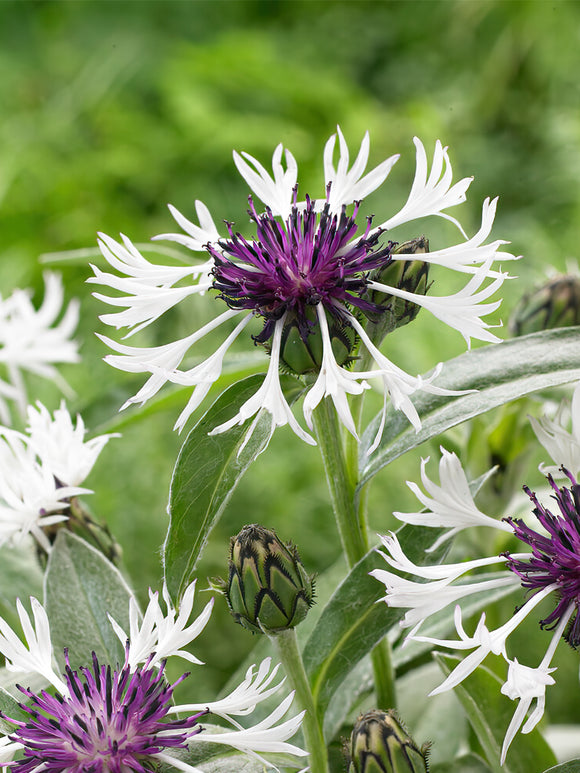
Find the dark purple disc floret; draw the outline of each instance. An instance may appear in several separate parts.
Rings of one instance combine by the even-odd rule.
[[[202,712],[181,720],[167,719],[174,688],[186,675],[170,686],[164,678],[164,665],[157,669],[146,664],[132,671],[126,663],[119,671],[98,663],[97,657],[93,653],[93,668],[72,669],[67,661],[64,677],[69,695],[50,694],[45,691],[38,694],[22,687],[18,687],[31,702],[19,706],[29,716],[26,722],[4,717],[17,726],[11,739],[22,744],[24,758],[11,764],[12,773],[30,773],[34,771],[54,773],[150,773],[155,760],[153,756],[169,749],[185,747],[187,740],[200,731],[201,727],[194,727]]]
[[[266,319],[264,328],[256,340],[263,343],[272,335],[276,321],[289,311],[288,324],[294,324],[305,341],[313,325],[311,311],[319,302],[335,317],[344,318],[345,303],[364,311],[381,312],[382,308],[362,297],[367,287],[367,275],[369,271],[387,266],[391,261],[392,242],[383,247],[378,246],[380,231],[371,232],[371,219],[367,218],[367,226],[363,235],[353,242],[357,229],[355,218],[359,209],[356,203],[351,217],[344,206],[340,214],[332,213],[327,202],[319,213],[314,204],[307,196],[304,208],[294,204],[287,222],[276,219],[268,207],[264,214],[258,214],[250,197],[249,215],[256,225],[256,240],[248,241],[228,224],[230,239],[219,241],[220,251],[208,244],[207,248],[215,261],[213,287],[231,309],[250,309]]]
[[[534,505],[533,512],[548,534],[540,534],[519,519],[509,518],[505,519],[512,527],[516,536],[531,547],[532,553],[529,559],[512,558],[509,553],[503,554],[508,557],[507,566],[522,580],[522,586],[533,591],[539,591],[553,584],[559,600],[557,606],[541,623],[542,627],[554,628],[573,603],[576,608],[565,636],[566,640],[575,648],[580,644],[580,619],[578,613],[580,602],[580,487],[571,473],[562,468],[571,483],[571,487],[558,487],[550,474],[547,479],[554,492],[553,498],[558,504],[560,513],[554,514],[540,504],[536,496],[528,487],[523,487]]]

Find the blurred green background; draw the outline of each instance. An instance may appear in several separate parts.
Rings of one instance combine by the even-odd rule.
[[[414,172],[413,135],[419,135],[431,154],[436,137],[449,146],[456,180],[474,174],[467,202],[457,214],[471,235],[478,229],[483,197],[501,195],[494,237],[508,239],[523,260],[507,267],[520,278],[504,285],[500,318],[505,322],[521,295],[578,254],[580,126],[578,65],[580,6],[577,2],[474,0],[379,2],[224,0],[189,2],[5,2],[0,3],[0,232],[1,236],[0,287],[3,296],[16,287],[32,287],[39,303],[46,263],[62,272],[69,297],[79,297],[83,306],[78,334],[84,364],[62,370],[77,394],[71,405],[94,431],[109,425],[123,401],[142,383],[103,364],[105,349],[93,332],[109,332],[96,318],[107,309],[90,296],[88,258],[49,255],[94,247],[97,230],[145,242],[154,234],[178,230],[165,205],[170,202],[192,219],[196,197],[206,202],[218,224],[223,218],[245,224],[247,188],[233,166],[231,149],[246,150],[267,164],[278,142],[290,148],[299,163],[301,192],[321,196],[323,144],[339,122],[354,154],[366,129],[371,133],[371,165],[398,151],[403,154],[386,184],[365,203],[364,211],[385,219],[405,202]],[[107,520],[123,547],[126,569],[141,599],[161,578],[160,548],[167,525],[166,508],[171,472],[182,439],[170,429],[186,399],[182,395],[148,417],[130,408],[121,440],[111,441],[87,483],[96,491],[89,503],[95,513]],[[210,541],[199,570],[201,579],[224,571],[229,536],[256,520],[297,542],[308,570],[322,572],[335,561],[340,551],[318,454],[282,429],[243,480]],[[393,335],[383,348],[394,361],[414,375],[465,349],[461,336],[419,316],[417,322]],[[195,677],[217,690],[253,640],[244,630],[233,630],[222,603],[195,651],[214,666]],[[418,455],[400,460],[377,477],[370,499],[371,526],[383,532],[392,525],[391,510],[416,508],[404,480],[418,477]],[[176,309],[142,335],[152,345],[175,339],[212,314],[211,297]],[[440,221],[420,225],[435,248],[457,239],[454,228]],[[60,396],[38,382],[30,390],[54,409]],[[435,291],[442,294],[458,282],[434,271]],[[462,445],[467,433],[457,431],[449,442]],[[408,229],[395,235],[401,241],[420,234]]]

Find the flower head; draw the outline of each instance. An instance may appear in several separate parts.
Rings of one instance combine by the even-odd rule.
[[[261,415],[270,414],[272,430],[287,423],[305,442],[314,442],[295,419],[281,389],[278,366],[290,368],[297,374],[316,373],[304,400],[304,416],[310,428],[312,412],[323,398],[330,397],[348,431],[357,434],[347,403],[347,394],[360,394],[369,387],[368,379],[376,376],[397,409],[402,409],[417,429],[421,424],[409,396],[418,390],[440,393],[430,380],[403,373],[364,336],[364,318],[375,319],[387,310],[379,298],[394,297],[408,306],[424,307],[469,340],[499,341],[481,317],[497,308],[498,302],[482,304],[500,286],[506,275],[491,268],[493,261],[513,259],[513,255],[499,250],[502,240],[485,244],[493,223],[497,200],[484,202],[481,229],[469,240],[456,218],[444,211],[463,202],[471,177],[452,184],[452,170],[446,148],[437,142],[430,172],[424,145],[416,138],[416,174],[408,200],[399,212],[376,226],[368,216],[361,226],[357,222],[364,198],[383,183],[399,156],[393,156],[365,174],[369,153],[369,137],[366,133],[357,157],[351,167],[346,141],[338,128],[340,160],[333,162],[337,135],[330,138],[324,150],[325,193],[318,199],[297,200],[298,169],[293,155],[279,144],[272,158],[272,176],[259,161],[246,153],[233,153],[236,167],[251,189],[249,214],[256,233],[246,236],[227,223],[227,234],[220,236],[206,207],[197,201],[198,226],[172,208],[173,215],[186,234],[163,234],[195,251],[205,251],[210,258],[193,268],[169,268],[148,263],[125,236],[121,244],[102,234],[100,243],[103,256],[120,275],[106,273],[95,267],[93,281],[111,288],[121,295],[96,297],[122,310],[100,317],[106,324],[129,328],[128,336],[146,326],[187,296],[212,290],[223,308],[214,320],[181,340],[153,348],[128,346],[103,337],[114,353],[105,359],[120,370],[151,374],[147,382],[125,405],[148,400],[168,381],[194,387],[194,393],[175,425],[180,430],[221,373],[227,349],[253,319],[259,323],[254,341],[265,346],[272,360],[262,388],[243,405],[236,416],[213,431],[222,432],[255,416],[250,433]],[[384,239],[384,231],[436,214],[456,224],[465,240],[449,248],[420,255],[424,261],[474,275],[457,295],[437,297],[409,291],[377,280],[392,261],[409,259],[407,253],[394,250],[394,242]],[[228,331],[224,343],[204,362],[186,370],[180,366],[195,342],[239,316],[234,332]],[[361,347],[367,349],[369,368],[362,373],[352,367]],[[266,208],[259,209],[255,200],[260,199]],[[494,281],[482,287],[488,276]]]
[[[172,756],[172,750],[186,747],[197,740],[202,728],[196,723],[203,714],[214,713],[234,726],[226,732],[202,732],[201,740],[233,747],[268,764],[260,754],[271,752],[305,756],[307,752],[287,741],[299,730],[304,712],[280,721],[289,709],[294,696],[292,692],[268,715],[253,726],[243,728],[234,717],[250,715],[259,704],[279,691],[285,680],[275,682],[278,670],[267,657],[258,667],[252,666],[239,686],[218,701],[175,705],[173,690],[189,675],[185,673],[170,685],[165,678],[165,659],[174,656],[185,657],[196,665],[201,662],[181,649],[192,641],[207,623],[212,607],[211,601],[196,619],[190,623],[195,583],[186,588],[183,605],[177,611],[169,601],[166,614],[161,610],[156,593],[152,593],[141,627],[134,618],[138,613],[135,601],[131,600],[129,637],[125,637],[125,659],[122,665],[101,663],[93,652],[91,665],[73,669],[65,649],[65,669],[62,679],[55,668],[47,612],[36,599],[31,599],[34,617],[34,626],[20,601],[18,611],[26,641],[22,641],[4,620],[0,617],[0,651],[12,670],[40,674],[55,690],[36,692],[20,687],[28,702],[19,705],[26,718],[2,716],[15,727],[8,744],[0,745],[0,759],[10,761],[16,773],[82,773],[145,773],[162,762],[190,773],[200,773],[198,768]],[[111,619],[117,633],[124,633]]]
[[[525,487],[526,492],[534,505],[534,514],[546,533],[540,533],[526,524],[522,519],[506,518],[519,540],[531,547],[531,555],[523,557],[507,555],[507,567],[519,577],[523,587],[535,593],[548,587],[555,588],[558,602],[550,614],[539,623],[544,627],[554,628],[566,613],[568,620],[570,605],[575,605],[569,628],[565,635],[566,640],[575,648],[580,644],[580,621],[578,613],[580,602],[580,488],[571,473],[563,470],[570,480],[571,488],[557,486],[550,475],[548,479],[560,512],[554,514],[540,503],[535,494]]]
[[[76,300],[71,301],[58,322],[63,305],[64,291],[59,275],[48,272],[44,275],[45,287],[44,300],[38,310],[33,306],[29,292],[17,289],[6,299],[0,298],[0,364],[6,368],[8,380],[0,380],[0,420],[6,424],[10,424],[10,413],[5,399],[15,401],[22,415],[27,405],[26,388],[21,371],[27,371],[53,381],[64,391],[69,388],[55,368],[55,364],[79,362],[78,346],[71,338],[78,322],[79,306]]]
[[[524,733],[531,731],[544,712],[546,686],[555,684],[550,665],[558,644],[563,637],[574,648],[580,644],[580,487],[572,474],[562,468],[571,485],[558,487],[550,475],[548,479],[558,510],[553,512],[541,503],[535,493],[524,487],[534,507],[533,512],[539,524],[538,530],[519,518],[504,518],[516,538],[530,550],[526,552],[505,552],[499,555],[446,565],[418,566],[407,558],[395,536],[383,537],[383,543],[388,552],[384,557],[394,570],[422,578],[424,582],[409,580],[392,571],[374,570],[371,574],[386,585],[386,605],[408,609],[401,626],[413,628],[406,638],[469,653],[433,691],[432,695],[454,688],[475,671],[490,653],[501,657],[508,663],[508,677],[501,690],[508,697],[519,702],[506,734],[502,752],[502,764],[509,746],[522,725]],[[417,633],[420,625],[435,613],[463,598],[488,590],[519,587],[526,591],[527,597],[506,622],[491,631],[486,624],[486,614],[482,614],[472,635],[465,631],[461,607],[455,606],[454,620],[457,639],[442,639]],[[552,610],[539,621],[541,627],[554,631],[540,665],[533,668],[508,655],[508,638],[540,604],[549,599],[554,603]],[[506,570],[491,577],[485,574],[465,583],[467,573],[487,567],[494,563],[504,563]],[[497,527],[492,520],[480,513],[479,525]],[[526,722],[526,715],[534,699],[537,705]],[[439,491],[437,499],[446,501]]]
[[[44,405],[37,401],[36,407],[28,406],[29,426],[25,434],[0,426],[0,545],[7,542],[18,543],[30,533],[46,551],[50,551],[50,543],[44,531],[45,527],[67,520],[71,498],[92,492],[80,485],[88,475],[103,447],[113,435],[98,436],[88,441],[84,441],[85,427],[82,419],[79,415],[75,426],[64,404],[51,415]]]
[[[20,705],[27,716],[26,721],[11,720],[16,726],[13,737],[23,748],[23,758],[13,763],[11,768],[14,773],[31,773],[35,771],[76,771],[91,770],[106,773],[144,772],[152,762],[167,750],[186,747],[188,740],[201,731],[196,721],[205,711],[180,719],[168,719],[174,688],[183,678],[171,685],[164,679],[164,664],[158,669],[149,664],[132,671],[127,662],[121,669],[113,669],[108,665],[101,665],[93,653],[93,668],[71,669],[67,655],[65,673],[66,687],[63,694],[52,695],[44,691],[37,695],[27,688],[19,687],[30,703]]]

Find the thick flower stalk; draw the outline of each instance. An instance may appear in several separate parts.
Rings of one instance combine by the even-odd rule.
[[[95,266],[92,281],[118,292],[115,296],[95,292],[96,297],[120,310],[100,316],[104,323],[136,333],[187,297],[209,291],[216,293],[220,309],[213,320],[181,339],[152,348],[132,346],[101,336],[114,353],[105,358],[112,366],[129,372],[150,374],[144,386],[122,406],[149,401],[167,381],[193,387],[193,392],[175,427],[181,430],[220,375],[229,346],[251,325],[255,342],[266,346],[271,361],[262,387],[241,407],[236,417],[212,430],[217,434],[254,417],[249,433],[264,412],[270,415],[271,430],[287,423],[305,442],[314,443],[313,437],[296,421],[281,389],[279,367],[290,368],[299,374],[311,373],[303,408],[306,424],[313,429],[313,410],[326,396],[332,399],[343,425],[356,436],[357,430],[347,399],[369,388],[369,379],[375,376],[397,409],[402,410],[416,428],[421,425],[410,396],[419,390],[443,393],[432,382],[439,369],[426,379],[405,373],[376,348],[365,331],[365,321],[387,312],[379,298],[398,298],[406,309],[423,307],[469,340],[498,341],[481,317],[495,310],[500,302],[482,303],[500,287],[506,275],[492,268],[494,261],[514,259],[500,248],[506,242],[488,241],[498,200],[484,201],[480,230],[469,239],[457,219],[446,211],[464,201],[471,177],[452,184],[452,171],[446,148],[437,141],[430,170],[424,145],[416,138],[416,172],[408,200],[399,212],[375,224],[368,216],[361,226],[357,221],[364,198],[383,184],[399,156],[392,156],[364,175],[370,151],[367,132],[353,166],[341,129],[327,141],[324,153],[325,186],[321,198],[298,200],[297,165],[291,153],[279,145],[273,154],[272,175],[252,155],[233,153],[236,167],[251,189],[249,213],[255,232],[245,236],[228,222],[225,235],[219,233],[205,205],[197,201],[198,226],[171,207],[172,214],[185,232],[159,235],[206,254],[204,262],[190,267],[167,267],[148,262],[124,235],[120,243],[103,234],[99,241],[104,258],[117,273],[108,273]],[[456,295],[438,296],[392,286],[381,280],[382,272],[395,261],[407,261],[409,255],[395,248],[390,236],[409,238],[399,227],[430,216],[444,217],[456,225],[462,237],[457,244],[420,255],[423,261],[473,276]],[[181,367],[187,354],[199,340],[223,326],[224,342],[204,361],[192,367]],[[352,367],[353,358],[363,356],[368,366],[356,372]],[[338,165],[333,165],[337,134],[340,147]]]
[[[19,688],[26,699],[19,705],[25,719],[4,714],[3,718],[14,726],[14,731],[2,743],[0,755],[14,773],[77,773],[90,770],[96,773],[144,773],[163,763],[189,773],[201,773],[198,767],[172,755],[175,749],[186,749],[199,739],[227,745],[259,759],[266,765],[261,753],[277,752],[303,756],[307,753],[287,741],[300,727],[302,715],[280,722],[293,700],[289,695],[271,714],[253,727],[242,729],[235,717],[252,713],[257,705],[278,691],[282,683],[273,684],[277,671],[266,658],[255,672],[254,665],[249,669],[243,682],[228,696],[213,703],[175,705],[174,688],[187,677],[186,672],[171,685],[164,676],[167,657],[181,657],[195,663],[201,662],[181,647],[191,643],[205,627],[211,613],[212,602],[208,603],[199,617],[189,624],[195,584],[186,589],[183,606],[177,613],[164,590],[165,613],[155,592],[150,594],[150,601],[141,624],[136,619],[136,603],[131,601],[129,639],[115,622],[115,632],[124,639],[125,657],[123,665],[102,664],[93,652],[91,666],[72,667],[65,649],[65,669],[62,678],[58,674],[50,639],[50,626],[45,610],[36,599],[31,599],[34,613],[34,626],[20,603],[18,611],[26,639],[25,645],[4,620],[0,619],[0,650],[12,670],[41,674],[55,690],[36,693],[26,688]],[[204,732],[198,720],[212,712],[225,719],[235,728],[222,733]]]
[[[0,421],[4,424],[11,425],[8,401],[14,402],[21,414],[25,414],[28,401],[23,372],[31,373],[54,382],[64,392],[71,391],[56,369],[55,365],[80,361],[77,343],[71,338],[77,326],[79,311],[78,301],[71,300],[63,313],[64,292],[60,275],[48,272],[44,275],[45,289],[43,302],[38,309],[33,306],[29,292],[18,289],[5,299],[0,298],[0,362],[7,375],[0,380]]]
[[[405,556],[394,533],[382,539],[386,552],[382,554],[392,570],[375,570],[372,574],[385,585],[387,605],[406,609],[400,626],[412,629],[406,638],[469,653],[449,675],[431,694],[437,694],[457,686],[475,670],[490,653],[501,656],[508,665],[508,675],[501,691],[513,700],[520,701],[504,740],[501,761],[505,761],[508,748],[521,726],[524,733],[531,731],[542,717],[545,703],[545,688],[555,682],[550,665],[559,640],[564,639],[575,648],[580,645],[580,488],[574,476],[563,467],[570,484],[559,488],[549,474],[548,479],[557,507],[555,512],[542,505],[535,493],[524,487],[532,503],[539,530],[519,518],[507,517],[501,523],[482,515],[478,525],[503,529],[507,526],[528,551],[515,553],[511,551],[499,555],[458,563],[433,566],[417,566]],[[454,618],[458,639],[439,639],[419,634],[420,626],[435,613],[464,598],[483,591],[511,586],[525,590],[525,596],[511,618],[498,628],[490,630],[486,625],[486,614],[482,614],[473,634],[469,635],[464,628],[461,607],[457,603]],[[553,602],[552,610],[539,621],[540,626],[553,632],[544,656],[538,666],[530,667],[508,654],[508,637],[547,598]],[[468,575],[493,564],[504,565],[506,569],[491,576],[485,572],[466,581]],[[435,516],[432,523],[422,522],[424,526],[451,526],[457,531],[457,519],[444,524]],[[470,525],[474,515],[467,511],[463,523]],[[399,573],[416,575],[418,582],[401,577]],[[536,705],[526,722],[526,713],[535,699]]]
[[[63,402],[52,415],[40,402],[34,407],[28,406],[29,425],[24,434],[0,425],[0,545],[7,543],[17,544],[30,534],[46,552],[50,551],[50,541],[44,530],[68,519],[72,498],[93,492],[81,486],[108,440],[118,435],[103,435],[84,441],[85,429],[81,416],[77,416],[76,426]]]

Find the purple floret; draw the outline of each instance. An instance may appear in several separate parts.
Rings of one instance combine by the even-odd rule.
[[[276,321],[289,311],[288,323],[296,326],[305,342],[313,326],[309,309],[321,302],[329,313],[340,319],[345,303],[364,311],[381,312],[381,307],[361,297],[365,293],[368,282],[366,276],[370,270],[385,267],[391,263],[391,241],[384,247],[377,247],[380,231],[371,234],[371,218],[367,219],[366,231],[356,242],[350,243],[357,231],[355,219],[359,207],[356,203],[352,217],[347,215],[345,206],[340,215],[331,213],[327,202],[320,213],[315,210],[315,202],[307,198],[305,207],[294,206],[285,224],[275,218],[269,208],[259,216],[250,197],[249,215],[256,224],[257,239],[249,242],[228,223],[230,239],[219,242],[222,252],[208,244],[207,248],[215,261],[213,287],[230,308],[253,310],[265,319],[264,329],[255,339],[261,343],[267,341],[273,333]]]
[[[195,724],[204,711],[180,720],[167,720],[174,688],[187,674],[171,685],[164,679],[164,664],[159,668],[150,667],[148,663],[132,671],[127,664],[119,670],[100,664],[93,652],[93,668],[72,669],[66,654],[65,679],[69,695],[42,693],[36,694],[26,688],[18,687],[31,703],[19,705],[29,718],[26,722],[4,717],[17,726],[11,739],[24,745],[24,758],[11,764],[12,773],[30,773],[35,770],[52,773],[150,773],[155,755],[171,748],[185,748],[188,739],[202,730]]]
[[[540,534],[520,519],[508,518],[504,519],[512,526],[516,537],[531,547],[533,553],[529,559],[512,558],[509,553],[503,554],[508,557],[507,566],[522,580],[522,586],[535,592],[552,585],[557,585],[558,604],[550,614],[540,622],[543,628],[554,629],[572,603],[576,608],[564,638],[575,648],[580,644],[580,620],[578,614],[578,606],[580,602],[580,487],[571,473],[562,468],[572,484],[570,488],[557,486],[549,474],[548,481],[555,493],[552,498],[558,503],[560,513],[554,514],[540,504],[536,496],[528,487],[523,487],[534,505],[533,512],[548,534]]]

